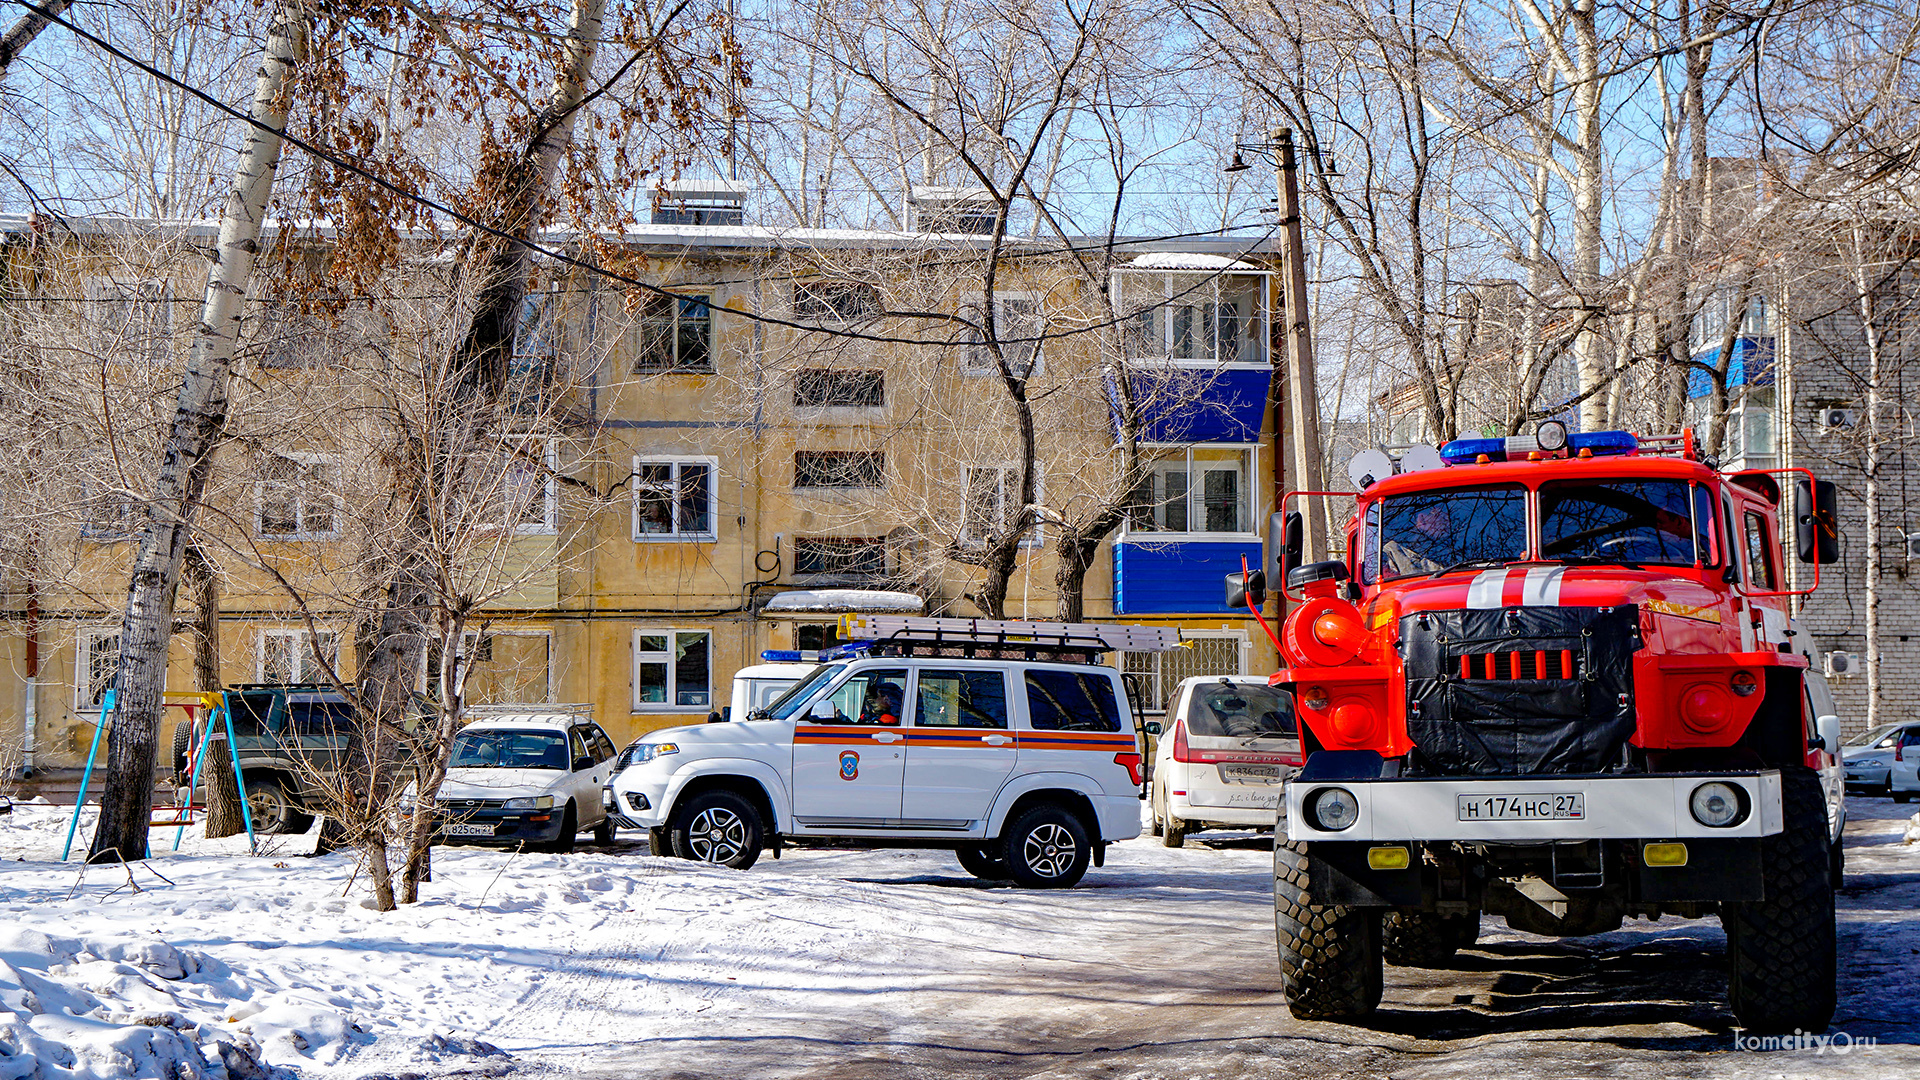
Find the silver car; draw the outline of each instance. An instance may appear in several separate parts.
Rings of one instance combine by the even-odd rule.
[[[1920,732],[1920,724],[1897,723],[1882,725],[1847,741],[1842,750],[1846,786],[1853,789],[1883,793],[1890,792],[1892,768],[1896,751],[1906,731]]]

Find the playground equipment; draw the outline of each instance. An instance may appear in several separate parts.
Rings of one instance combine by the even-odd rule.
[[[193,732],[190,742],[191,775],[183,805],[153,807],[150,812],[167,815],[150,821],[150,827],[177,827],[172,850],[179,850],[185,827],[193,823],[193,812],[207,808],[193,805],[193,792],[199,787],[199,778],[216,720],[223,724],[251,854],[258,852],[232,721],[222,692],[197,692],[165,696],[163,707],[183,709]],[[110,687],[103,697],[100,720],[95,729],[61,858],[64,863],[70,856],[81,812],[84,805],[97,761],[102,735],[108,726],[117,704],[117,687]],[[147,857],[152,855],[150,842]]]

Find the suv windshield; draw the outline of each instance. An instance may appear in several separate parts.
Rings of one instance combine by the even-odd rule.
[[[1369,543],[1363,580],[1385,580],[1481,563],[1492,565],[1524,558],[1527,544],[1525,489],[1517,484],[1420,492],[1386,498],[1368,509]]]
[[[845,666],[844,664],[819,665],[803,679],[766,707],[766,718],[781,720],[788,718],[820,688]],[[746,719],[760,718],[758,712],[747,715]]]
[[[1693,488],[1698,509],[1689,510],[1689,483],[1676,480],[1614,480],[1602,482],[1574,481],[1547,483],[1540,488],[1541,554],[1544,559],[1631,564],[1693,565],[1697,548],[1704,562],[1713,515],[1711,498],[1704,488]]]
[[[1213,684],[1196,687],[1189,701],[1186,718],[1189,735],[1204,737],[1254,737],[1266,735],[1298,735],[1290,694],[1259,684]]]
[[[565,735],[556,731],[495,730],[465,731],[455,739],[449,763],[450,768],[502,768],[568,770],[570,763]]]

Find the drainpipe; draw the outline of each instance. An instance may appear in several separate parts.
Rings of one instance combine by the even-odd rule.
[[[27,596],[25,658],[26,676],[24,709],[23,754],[19,778],[24,781],[33,777],[37,741],[37,679],[39,672],[39,609],[37,588],[30,576]]]

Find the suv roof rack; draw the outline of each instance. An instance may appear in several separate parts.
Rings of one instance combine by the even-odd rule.
[[[869,655],[894,656],[912,655],[992,659],[1048,660],[1093,663],[1100,654],[1115,651],[1163,651],[1182,646],[1178,628],[1123,625],[878,615],[847,615],[842,617],[841,636],[872,639],[862,650]]]

